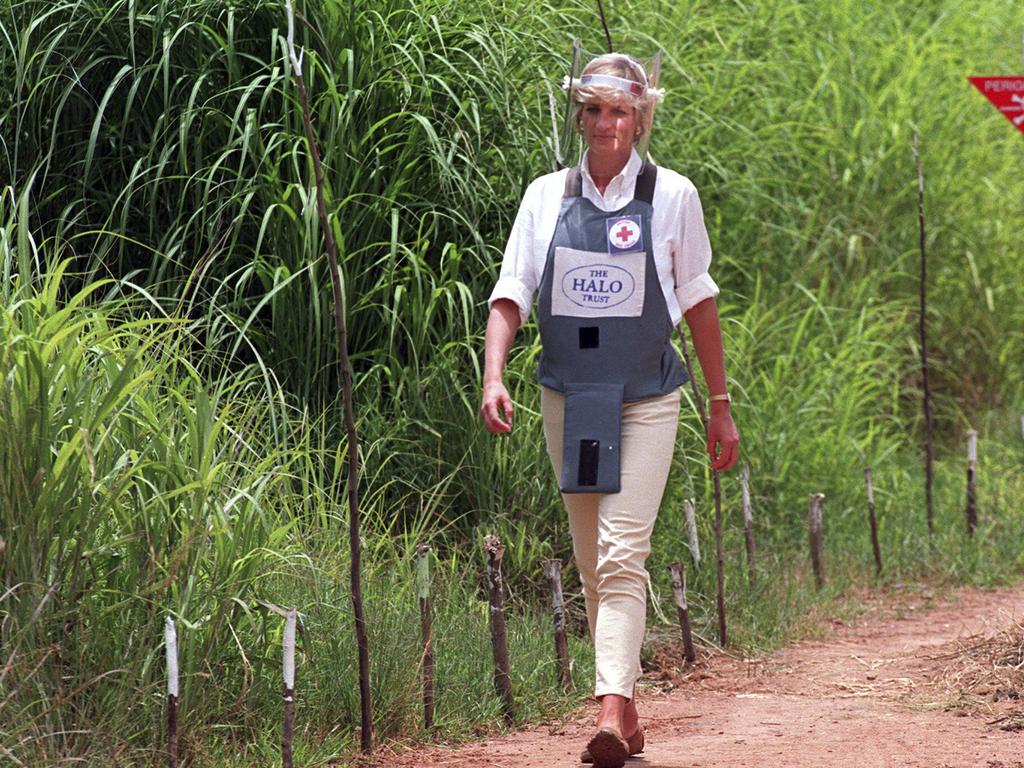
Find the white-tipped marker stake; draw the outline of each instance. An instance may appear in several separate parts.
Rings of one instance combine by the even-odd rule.
[[[823,563],[823,539],[822,522],[824,493],[812,493],[809,497],[808,522],[809,526],[809,536],[812,564],[818,590],[825,585],[825,577]]]
[[[744,519],[745,540],[748,559],[749,577],[751,583],[756,581],[756,551],[753,533],[752,505],[749,484],[749,466],[745,461],[740,468],[740,480],[742,496],[742,504]]]
[[[694,567],[699,569],[701,557],[695,513],[694,501],[687,498],[684,502],[684,508],[689,541],[689,547],[694,564]]]
[[[297,612],[295,608],[291,608],[287,613],[283,640],[284,718],[282,744],[282,756],[284,768],[292,768],[292,757],[294,718],[295,653],[295,639]]]
[[[422,673],[424,716],[424,727],[428,732],[433,728],[434,706],[434,697],[433,674],[434,660],[432,634],[432,615],[430,591],[431,587],[430,565],[431,549],[428,544],[421,544],[416,549],[417,559],[417,578],[423,648],[422,657]]]
[[[168,735],[167,762],[169,768],[176,768],[178,760],[178,742],[176,708],[179,695],[178,651],[176,630],[174,620],[170,615],[165,618],[165,639],[166,663],[168,679],[167,718]]]
[[[567,692],[572,690],[571,668],[567,643],[564,598],[561,579],[562,563],[560,559],[553,558],[543,561],[542,566],[542,571],[549,581],[552,597],[553,620],[555,641],[556,666],[558,673],[558,680],[563,690]]]
[[[677,609],[677,614],[680,627],[685,659],[691,663],[697,659],[694,647],[686,597],[686,579],[684,566],[678,562],[672,562],[668,566],[672,581],[674,596]]]
[[[876,576],[881,574],[882,568],[882,563],[878,533],[877,517],[876,517],[872,470],[870,467],[866,467],[864,471],[868,504],[868,511],[870,531],[873,550],[876,566]]]
[[[967,491],[966,520],[968,536],[972,538],[978,523],[976,505],[976,473],[977,451],[977,430],[968,430],[967,461]]]

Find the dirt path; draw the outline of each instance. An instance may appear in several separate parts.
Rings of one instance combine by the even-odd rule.
[[[824,640],[802,642],[767,657],[741,660],[722,655],[711,656],[667,694],[652,684],[639,695],[641,718],[647,726],[647,750],[627,763],[627,768],[691,768],[814,766],[830,767],[1024,768],[1024,733],[1001,729],[1023,722],[1024,702],[997,688],[987,692],[978,675],[965,673],[969,650],[1024,619],[1024,588],[997,591],[960,590],[949,600],[930,607],[927,596],[899,596],[893,609],[891,597],[849,627],[836,622]],[[418,755],[409,753],[382,757],[376,765],[409,768],[443,766],[450,768],[546,768],[580,766],[576,758],[590,731],[596,705],[588,705],[572,719],[460,748],[432,748]],[[970,695],[961,690],[966,681],[972,683]]]

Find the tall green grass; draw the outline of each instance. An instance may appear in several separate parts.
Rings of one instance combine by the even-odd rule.
[[[356,722],[355,665],[345,582],[343,459],[329,289],[310,186],[310,165],[284,46],[282,2],[11,0],[0,5],[0,261],[0,565],[0,746],[24,765],[57,765],[82,760],[151,763],[161,738],[162,617],[178,616],[183,658],[182,718],[186,753],[199,766],[271,760],[277,735],[279,607],[300,608],[300,747],[305,764],[345,761]],[[698,184],[711,232],[734,408],[752,478],[762,582],[747,583],[736,477],[724,476],[728,606],[733,636],[745,648],[768,648],[801,631],[808,609],[873,581],[860,470],[874,466],[887,583],[922,578],[948,583],[998,583],[1020,575],[1022,377],[1014,351],[1021,346],[1019,137],[964,80],[967,74],[1009,71],[1017,62],[1022,9],[1007,0],[809,4],[785,0],[707,4],[618,1],[610,6],[617,47],[643,52],[665,46],[664,86],[651,153]],[[514,433],[501,439],[483,433],[477,413],[485,303],[520,194],[530,178],[549,169],[547,87],[558,90],[571,37],[601,50],[594,5],[450,0],[326,0],[301,4],[299,31],[328,178],[326,196],[341,250],[364,472],[366,583],[377,727],[383,739],[418,737],[416,610],[411,552],[426,539],[438,554],[435,590],[439,735],[464,735],[497,725],[498,702],[490,691],[480,535],[495,531],[506,542],[513,669],[524,720],[570,705],[555,685],[539,567],[542,557],[571,558],[570,541],[543,447],[535,382],[536,326],[526,325],[509,361],[507,380],[518,407]],[[685,406],[676,461],[653,544],[653,623],[666,611],[665,562],[686,556],[682,499],[697,498],[705,563],[690,574],[692,611],[703,634],[713,635],[710,488],[700,424]],[[917,217],[910,134],[921,132],[929,232],[932,352],[938,408],[937,541],[930,547],[923,522],[916,318]],[[828,587],[815,595],[804,572],[806,497],[825,491]],[[980,528],[973,542],[964,535],[961,435],[969,425],[981,429]],[[585,692],[591,679],[580,598],[569,588],[576,682]]]
[[[302,617],[300,713],[306,748],[325,761],[345,752],[358,719],[343,516],[334,492],[343,456],[311,416],[287,407],[268,418],[281,393],[267,389],[258,366],[204,381],[190,362],[192,322],[137,318],[147,311],[125,284],[102,280],[73,291],[65,260],[38,279],[15,277],[0,315],[0,364],[5,374],[0,402],[0,459],[4,577],[0,733],[7,757],[23,764],[57,765],[114,755],[132,762],[151,763],[161,742],[164,679],[160,635],[164,615],[176,617],[181,638],[182,728],[186,753],[199,763],[232,755],[250,761],[271,743],[264,734],[277,715],[281,606],[298,605]],[[371,472],[365,581],[374,657],[373,678],[379,734],[384,737],[417,730],[419,650],[415,570],[411,555],[417,543],[440,534],[432,514],[444,487],[416,499],[418,525],[393,531],[385,493],[388,481]],[[439,544],[434,590],[437,642],[438,724],[448,732],[463,732],[501,713],[489,682],[487,610],[476,581],[464,579],[476,557]],[[562,701],[543,626],[547,619],[520,598],[511,631],[518,689],[530,691],[520,716],[535,717]],[[27,230],[26,205],[4,228],[7,258],[26,252],[10,247]],[[465,693],[473,692],[474,708],[463,705]],[[368,460],[380,449],[368,440]]]

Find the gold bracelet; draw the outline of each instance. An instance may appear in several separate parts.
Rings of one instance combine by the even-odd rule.
[[[731,403],[731,396],[727,393],[722,394],[714,394],[709,396],[709,401],[723,401]]]

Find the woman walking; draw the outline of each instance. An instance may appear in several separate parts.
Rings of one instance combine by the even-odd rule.
[[[708,273],[711,253],[697,191],[686,177],[642,161],[634,146],[651,128],[653,109],[662,92],[650,87],[644,67],[624,54],[610,54],[593,59],[570,87],[576,123],[587,147],[579,167],[541,176],[528,187],[507,244],[499,279],[490,297],[481,412],[487,428],[496,434],[512,430],[513,405],[501,377],[516,330],[529,318],[535,293],[542,350],[539,366],[542,412],[547,449],[566,507],[595,650],[595,695],[600,703],[596,729],[580,759],[601,768],[617,768],[645,745],[634,696],[646,616],[647,559],[652,531],[671,464],[679,414],[680,386],[688,377],[671,343],[672,328],[685,317],[711,397],[707,447],[714,469],[727,470],[737,461],[739,436],[730,414],[719,322],[715,300],[718,289]]]

